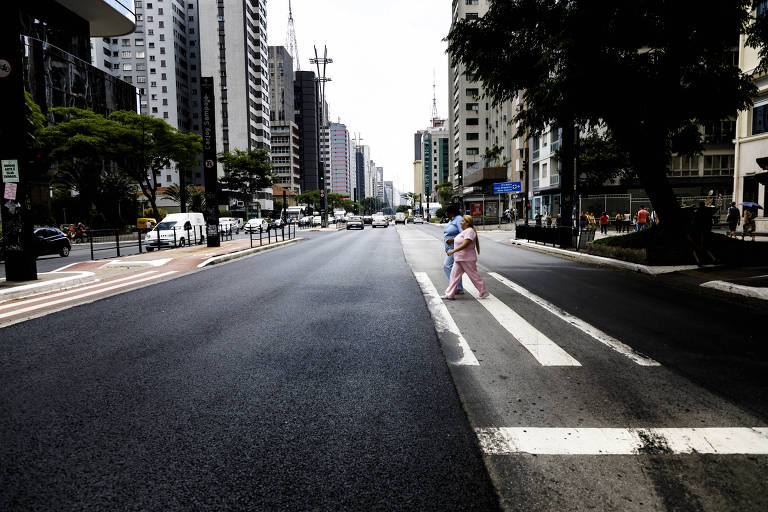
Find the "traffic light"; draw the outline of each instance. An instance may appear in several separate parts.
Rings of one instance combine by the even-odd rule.
[[[768,170],[768,157],[760,157],[762,158],[757,158],[756,161],[757,165],[763,170]]]

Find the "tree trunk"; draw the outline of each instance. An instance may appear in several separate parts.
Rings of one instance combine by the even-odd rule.
[[[576,132],[573,119],[566,119],[561,124],[562,132],[560,186],[561,194],[561,226],[572,226],[572,211],[575,200],[574,186],[575,182],[575,144]]]
[[[634,168],[649,198],[651,205],[642,205],[647,207],[651,206],[656,212],[661,226],[666,230],[682,232],[685,227],[682,222],[680,207],[666,173],[667,173],[668,158],[665,141],[659,137],[660,130],[655,134],[651,134],[638,138],[638,142],[644,142],[644,144],[638,144],[633,148],[630,157]]]

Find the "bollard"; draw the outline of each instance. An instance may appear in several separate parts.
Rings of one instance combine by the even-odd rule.
[[[140,230],[137,230],[138,236],[138,240],[139,254],[143,253],[142,252],[142,234]]]
[[[285,226],[284,223],[281,227],[282,231],[282,240],[284,243],[285,239]]]
[[[115,230],[116,240],[116,253],[117,257],[120,257],[120,247],[119,230]]]
[[[259,245],[261,248],[262,244],[262,228],[260,224],[259,229]]]
[[[94,256],[93,237],[91,236],[89,236],[90,246],[91,260],[95,260]]]
[[[192,245],[190,241],[191,240],[190,235],[190,228],[187,228],[186,233],[187,234],[187,238],[186,238],[189,245]]]

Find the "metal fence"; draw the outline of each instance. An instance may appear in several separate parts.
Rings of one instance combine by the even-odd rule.
[[[630,194],[605,194],[601,195],[579,196],[579,212],[594,212],[598,217],[600,213],[605,212],[612,218],[618,213],[633,215],[643,207],[652,208],[652,203],[647,197],[639,196],[634,196]],[[715,222],[724,221],[727,215],[727,210],[732,200],[732,195],[719,196],[681,196],[676,199],[682,207],[690,207],[697,206],[702,201],[708,206],[716,208],[715,215]]]

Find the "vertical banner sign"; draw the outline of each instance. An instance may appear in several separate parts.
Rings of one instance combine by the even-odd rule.
[[[219,222],[218,211],[218,193],[216,154],[215,109],[215,102],[213,77],[201,77],[201,103],[203,159],[206,206],[206,234],[208,247],[220,247],[220,240],[218,226]]]

